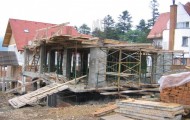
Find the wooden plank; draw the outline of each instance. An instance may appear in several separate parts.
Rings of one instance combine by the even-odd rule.
[[[128,112],[124,111],[122,111],[120,110],[121,111],[116,110],[116,112],[118,112],[123,115],[129,117],[136,119],[143,120],[181,120],[182,116],[183,115],[178,115],[173,118],[162,117],[154,116],[147,115],[143,114],[141,114],[134,112],[126,111]]]
[[[32,84],[36,82],[41,80],[42,79],[37,79],[37,80],[27,83],[16,88],[6,91],[5,93],[9,93],[21,88]]]
[[[179,105],[181,104],[171,103],[155,102],[151,101],[147,101],[139,100],[130,99],[128,100],[124,100],[117,102],[118,107],[119,106],[122,105],[131,106],[135,106],[148,108],[152,109],[150,108],[154,109],[165,110],[172,111],[179,110],[183,109],[183,106]]]
[[[99,94],[103,95],[118,95],[120,93],[118,92],[103,92]]]
[[[182,109],[183,110],[171,111],[162,110],[154,109],[144,108],[140,107],[128,106],[121,106],[123,107],[119,106],[121,107],[117,110],[120,111],[125,112],[130,111],[128,112],[133,112],[137,113],[142,114],[153,116],[164,117],[170,118],[174,118],[176,115],[181,114],[185,111]]]
[[[93,45],[97,45],[98,44],[98,40],[84,40],[83,39],[82,44]]]
[[[105,39],[102,41],[106,44],[125,44],[123,43],[127,44],[127,42],[117,40],[111,39]]]
[[[67,84],[78,82],[79,80],[87,76],[85,75],[83,76],[82,76],[78,78],[72,80],[65,83],[59,84],[60,83],[55,83],[44,87],[30,93],[17,97],[14,98],[9,100],[9,102],[14,108],[18,108],[23,106],[27,104],[30,104],[34,102],[47,96],[48,95],[52,95],[50,94],[56,93],[60,91],[64,90],[68,88]]]
[[[103,108],[98,109],[98,110],[93,113],[91,114],[96,117],[100,116],[113,112],[117,107],[115,104],[113,105],[109,105]]]
[[[113,115],[105,116],[100,118],[100,120],[134,120],[134,119],[127,117],[125,117],[120,114],[115,114]]]

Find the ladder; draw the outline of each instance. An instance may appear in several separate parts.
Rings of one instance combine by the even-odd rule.
[[[40,49],[36,48],[33,55],[31,65],[29,65],[30,67],[29,66],[29,71],[35,70],[34,71],[35,73],[38,69],[38,64],[40,57],[39,50]]]

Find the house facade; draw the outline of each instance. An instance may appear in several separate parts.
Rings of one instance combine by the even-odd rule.
[[[182,3],[178,3],[177,8],[177,14],[175,30],[174,39],[174,49],[172,50],[182,50],[186,53],[182,55],[176,54],[174,60],[175,58],[174,63],[177,64],[190,65],[190,25],[190,4],[189,2],[184,5]],[[170,29],[170,13],[162,13],[157,20],[157,21],[150,32],[147,38],[151,40],[152,40],[153,45],[157,48],[165,50],[169,50],[169,46],[170,42],[169,43]],[[180,58],[180,62],[179,60]]]
[[[48,34],[47,36],[46,35],[46,29],[50,28],[51,27],[56,26],[56,24],[45,23],[32,21],[15,19],[9,19],[4,37],[2,45],[3,47],[7,47],[8,49],[8,51],[13,51],[16,53],[16,57],[19,65],[20,67],[13,68],[15,67],[13,66],[8,66],[7,69],[8,72],[6,73],[10,73],[10,72],[8,71],[12,71],[11,74],[12,73],[18,74],[18,71],[22,72],[22,68],[24,63],[24,47],[32,43],[33,40],[40,37],[40,38],[49,36],[53,35],[54,34],[56,30],[54,30],[54,29],[50,31],[49,29]],[[85,36],[86,35],[80,34],[79,34],[77,30],[74,27],[70,26],[64,26],[62,29],[62,34],[64,34],[74,36],[81,36],[81,35]],[[29,59],[31,63],[33,53],[31,53],[28,59]],[[13,74],[14,75],[7,74],[7,76],[12,77],[16,76]],[[40,34],[36,31],[40,31],[38,30],[43,29]]]

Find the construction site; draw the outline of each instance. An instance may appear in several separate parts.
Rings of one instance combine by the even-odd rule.
[[[180,120],[189,118],[190,100],[189,93],[190,95],[190,68],[182,62],[183,58],[189,53],[182,50],[174,50],[174,40],[175,28],[170,27],[170,41],[169,50],[163,50],[149,43],[127,43],[129,42],[110,39],[101,39],[97,37],[93,37],[89,35],[79,34],[68,25],[70,23],[62,23],[64,24],[46,26],[35,31],[35,36],[30,39],[20,52],[23,57],[23,63],[20,67],[19,60],[17,60],[17,53],[9,51],[0,51],[0,76],[2,92],[0,94],[0,119],[5,120],[9,119],[18,120],[22,119],[51,120],[113,120],[117,119],[122,120]],[[10,22],[7,27],[4,43],[3,44],[8,46],[12,41],[10,34],[15,33],[11,28],[12,23]],[[175,17],[175,12],[176,4],[171,7],[171,17]],[[170,21],[170,26],[176,23],[175,19]]]

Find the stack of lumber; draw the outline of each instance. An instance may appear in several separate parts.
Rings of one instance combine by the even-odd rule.
[[[189,97],[190,91],[190,72],[182,72],[182,73],[166,75],[167,76],[162,76],[159,81],[160,81],[160,93],[161,101],[169,103],[169,102],[182,104],[185,105],[190,105],[190,95]]]
[[[179,105],[181,104],[171,103],[166,103],[158,102],[146,101],[130,99],[129,100],[125,100],[117,102],[118,109],[114,110],[117,112],[125,116],[136,119],[140,119],[161,120],[181,120],[182,114],[184,111],[183,106]]]
[[[171,87],[162,89],[162,91],[160,91],[160,95],[161,101],[169,103],[170,102],[177,103],[185,105],[190,105],[190,82],[188,83],[187,83],[183,85],[175,87]]]

